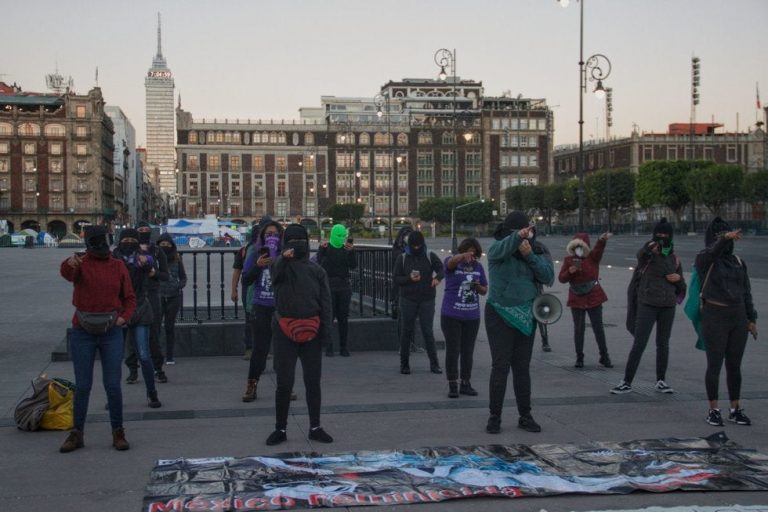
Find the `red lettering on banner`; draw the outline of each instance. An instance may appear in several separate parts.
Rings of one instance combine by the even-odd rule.
[[[350,505],[355,505],[356,501],[355,497],[348,495],[336,495],[331,498],[331,502],[334,506],[339,505],[343,506]]]
[[[436,490],[430,490],[426,493],[430,500],[433,501],[437,502],[442,501],[442,497],[440,496],[440,492]]]
[[[187,503],[185,508],[190,511],[195,512],[202,512],[210,510],[208,502],[202,498],[196,497]]]
[[[156,502],[150,503],[148,508],[148,512],[182,512],[184,507],[183,499],[175,498],[167,502]]]
[[[520,489],[516,487],[506,486],[508,487],[505,487],[501,488],[501,493],[508,496],[517,497],[523,496],[523,495]]]
[[[294,499],[286,496],[277,496],[270,499],[270,504],[275,506],[290,507],[295,507],[296,504]]]
[[[246,500],[244,504],[244,508],[258,510],[265,510],[269,509],[269,498],[259,497],[257,498],[251,498]]]
[[[463,495],[459,492],[451,489],[446,489],[439,491],[439,493],[443,498],[458,498],[462,496]]]
[[[402,494],[405,501],[409,503],[414,503],[418,501],[423,502],[429,501],[428,497],[421,493],[409,491]]]
[[[219,511],[227,511],[231,508],[230,505],[230,497],[220,499],[212,499],[209,506],[211,507],[208,509],[214,512]]]
[[[499,490],[498,487],[494,486],[488,486],[484,488],[485,492],[489,495],[495,495],[499,494]]]

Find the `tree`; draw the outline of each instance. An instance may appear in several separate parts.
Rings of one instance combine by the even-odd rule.
[[[524,210],[522,187],[518,186],[508,187],[505,191],[505,197],[507,204],[509,210]]]
[[[526,185],[519,187],[520,189],[522,208],[529,217],[533,215],[542,208],[543,201],[543,187],[538,185],[534,186],[530,185]]]
[[[563,208],[564,202],[565,184],[559,183],[542,185],[542,197],[540,210],[545,219],[549,231],[551,234],[552,222],[552,218],[555,212],[559,212]]]
[[[690,203],[691,199],[686,183],[686,177],[689,173],[691,168],[691,162],[677,160],[679,161],[646,161],[640,167],[635,189],[635,198],[641,207],[648,209],[654,206],[663,206],[672,210],[675,216],[676,222],[679,223],[685,207]]]
[[[685,186],[691,198],[697,202],[703,204],[715,215],[721,215],[723,206],[729,202],[738,199],[742,194],[742,186],[744,179],[744,173],[741,167],[736,165],[724,165],[708,165],[691,169],[686,178]]]
[[[336,203],[328,209],[327,215],[337,221],[342,221],[357,222],[364,215],[365,205],[353,203]]]
[[[589,207],[595,209],[606,209],[608,214],[608,225],[610,230],[612,225],[613,212],[620,208],[629,208],[633,204],[635,192],[635,178],[629,170],[618,169],[601,171],[588,176],[585,181],[587,200]]]
[[[431,198],[422,202],[419,208],[418,214],[421,219],[440,222],[450,222],[451,218],[451,211],[453,207],[453,198]],[[489,201],[475,203],[457,210],[455,214],[455,221],[465,223],[486,223],[492,220],[493,203]],[[457,198],[456,204],[458,206],[479,200],[476,198]]]
[[[450,222],[450,212],[452,204],[452,198],[431,198],[425,200],[420,204],[418,212],[419,218],[425,220],[441,222]]]
[[[752,173],[748,173],[744,178],[743,187],[743,198],[753,204],[753,218],[757,220],[762,216],[762,221],[766,221],[766,207],[768,204],[768,170],[763,170]]]

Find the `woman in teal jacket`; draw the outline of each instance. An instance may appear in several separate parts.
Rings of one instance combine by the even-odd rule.
[[[552,284],[554,277],[553,263],[540,251],[535,251],[533,247],[542,245],[535,241],[534,231],[530,228],[528,218],[522,211],[512,211],[494,233],[496,241],[490,247],[487,254],[488,259],[490,290],[485,309],[485,324],[492,357],[492,368],[489,387],[490,403],[490,416],[486,429],[490,433],[500,433],[501,416],[509,371],[513,372],[513,384],[519,415],[518,428],[531,432],[540,432],[541,428],[532,417],[530,400],[531,388],[529,367],[533,349],[535,320],[532,306],[541,284]]]

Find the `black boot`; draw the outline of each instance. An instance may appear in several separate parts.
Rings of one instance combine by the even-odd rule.
[[[449,381],[449,390],[448,397],[451,398],[458,398],[459,396],[458,383],[455,381]]]
[[[477,396],[478,392],[473,388],[468,380],[462,380],[460,386],[460,393],[465,395],[472,396]]]
[[[400,373],[406,375],[410,374],[411,372],[409,365],[409,361],[406,359],[401,359],[400,369]]]
[[[347,348],[346,345],[342,345],[340,348],[339,355],[343,357],[350,357],[350,353]]]
[[[575,363],[574,366],[576,368],[583,368],[584,366],[584,357],[583,353],[581,354],[577,354],[577,358]]]
[[[147,394],[148,406],[151,408],[157,408],[161,407],[161,402],[159,401],[157,391],[152,391]]]
[[[607,353],[603,355],[602,354],[599,360],[599,364],[607,368],[613,368],[613,365],[610,358]]]

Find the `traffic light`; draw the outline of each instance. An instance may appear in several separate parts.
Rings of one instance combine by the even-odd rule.
[[[694,106],[699,104],[699,99],[700,75],[700,59],[697,57],[692,57],[691,64],[692,62],[692,102]]]

